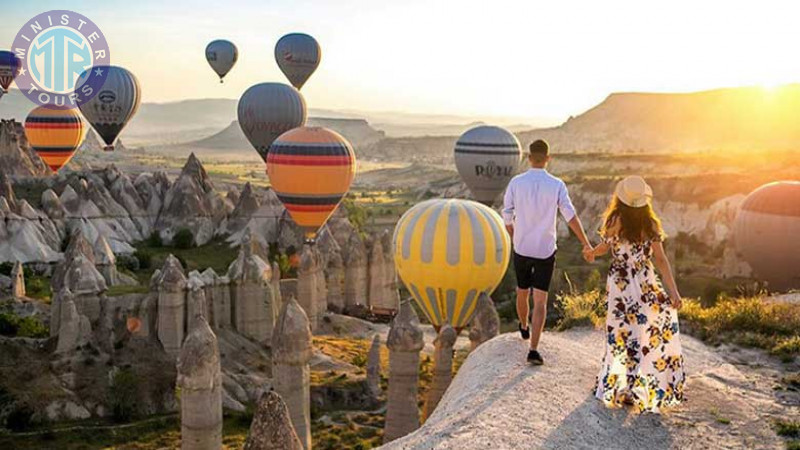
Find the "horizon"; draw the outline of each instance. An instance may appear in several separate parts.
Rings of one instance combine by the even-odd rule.
[[[800,31],[791,25],[797,6],[731,8],[722,1],[701,5],[683,2],[655,10],[630,1],[620,7],[627,15],[615,14],[619,9],[577,1],[554,5],[534,5],[510,1],[481,8],[477,3],[429,5],[416,1],[399,5],[374,5],[364,0],[352,2],[276,1],[267,6],[247,0],[228,6],[205,1],[187,9],[188,2],[160,5],[150,0],[135,3],[82,1],[72,2],[66,7],[86,15],[100,26],[110,43],[112,63],[131,69],[141,81],[144,103],[164,103],[203,98],[237,99],[248,86],[265,81],[286,81],[273,60],[273,47],[278,38],[289,31],[304,31],[316,37],[322,48],[322,63],[303,91],[310,108],[465,117],[477,120],[551,126],[589,109],[616,92],[686,93],[731,87],[772,86],[799,82],[800,60],[784,57],[794,51],[792,44],[800,39]],[[205,61],[204,45],[216,38],[231,39],[239,48],[240,59],[221,86]],[[63,2],[47,1],[6,6],[6,27],[0,31],[0,41],[10,42],[20,26],[37,13],[62,6]],[[481,62],[462,71],[464,60]],[[513,63],[513,71],[496,61]],[[370,56],[390,53],[390,58]],[[416,33],[407,33],[411,23]]]

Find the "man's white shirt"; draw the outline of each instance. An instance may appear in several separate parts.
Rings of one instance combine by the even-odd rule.
[[[507,187],[504,198],[503,218],[506,224],[514,226],[513,244],[515,253],[523,256],[542,259],[550,257],[557,249],[557,232],[556,223],[557,210],[568,223],[576,214],[564,182],[543,169],[532,168],[527,171],[514,177]]]

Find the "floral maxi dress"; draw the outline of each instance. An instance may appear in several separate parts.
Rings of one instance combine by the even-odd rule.
[[[633,243],[617,238],[607,238],[607,242],[611,248],[612,258],[607,281],[608,303],[606,330],[606,348],[602,367],[598,376],[595,396],[609,407],[621,407],[625,397],[642,411],[659,412],[661,408],[678,404],[683,398],[685,378],[676,309],[671,306],[669,299],[656,276],[652,262],[653,240]]]

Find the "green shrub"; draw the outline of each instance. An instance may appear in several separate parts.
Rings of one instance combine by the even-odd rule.
[[[0,335],[12,337],[45,338],[49,336],[49,330],[40,320],[33,316],[21,317],[11,312],[0,313]]]
[[[25,279],[26,295],[29,297],[44,300],[49,300],[52,295],[50,280],[46,277],[34,275],[25,275]]]
[[[116,260],[116,264],[117,268],[129,272],[137,272],[140,268],[140,263],[138,258],[133,255],[117,255]]]
[[[144,269],[142,270],[150,269],[152,266],[153,257],[153,253],[147,250],[142,249],[138,249],[134,252],[133,256],[138,262],[139,269]]]
[[[10,262],[2,262],[4,263],[0,263],[0,275],[10,276],[13,269],[14,264]]]
[[[146,245],[153,248],[158,248],[163,247],[163,242],[159,232],[155,231],[153,231],[147,239],[146,241]]]
[[[800,422],[796,421],[788,421],[778,420],[775,424],[775,430],[777,434],[784,437],[795,438],[800,438]]]
[[[136,417],[139,411],[137,407],[138,399],[138,392],[140,389],[140,384],[134,372],[130,369],[120,369],[114,376],[109,391],[109,398],[112,411],[112,418],[118,422],[127,422]]]
[[[182,249],[188,249],[194,247],[194,237],[192,232],[187,228],[182,228],[176,232],[174,236],[172,241],[175,248]]]
[[[6,427],[14,432],[22,432],[26,431],[30,428],[32,419],[34,412],[29,406],[22,404],[17,404],[7,417],[6,422]]]

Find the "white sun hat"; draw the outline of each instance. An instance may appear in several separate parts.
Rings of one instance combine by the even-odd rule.
[[[631,207],[642,207],[647,205],[650,200],[652,200],[653,193],[651,188],[641,176],[628,176],[616,184],[615,193],[616,197],[624,204]]]

